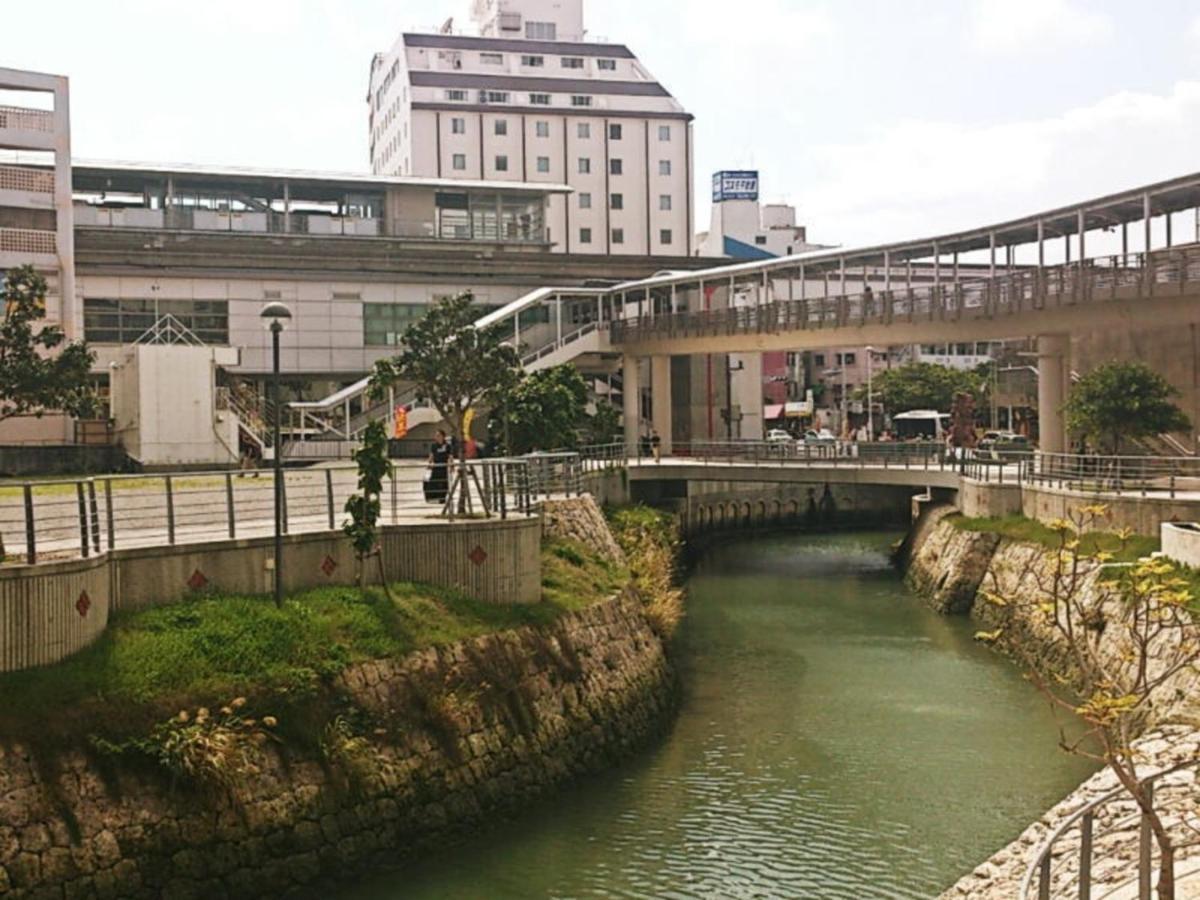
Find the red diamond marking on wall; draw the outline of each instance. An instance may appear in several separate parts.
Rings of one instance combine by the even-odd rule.
[[[199,590],[206,586],[209,582],[206,576],[197,568],[190,577],[187,582],[188,587],[194,590]]]
[[[487,560],[487,553],[482,547],[477,545],[470,553],[468,556],[469,560],[476,566],[480,566]]]
[[[337,567],[337,562],[332,557],[327,555],[321,564],[320,567],[326,576],[331,576]]]
[[[80,617],[86,617],[91,607],[91,600],[86,590],[81,592],[76,602],[75,607]]]

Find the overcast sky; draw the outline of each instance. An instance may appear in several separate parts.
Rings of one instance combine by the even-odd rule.
[[[706,227],[708,175],[717,168],[759,168],[764,199],[793,202],[814,241],[849,244],[909,238],[993,221],[1200,169],[1200,0],[739,0],[584,0],[589,35],[626,43],[696,118],[697,225]],[[368,168],[365,96],[371,54],[390,47],[400,29],[433,29],[451,14],[466,27],[469,0],[42,0],[5,4],[1,65],[67,74],[71,79],[75,157],[362,171]]]

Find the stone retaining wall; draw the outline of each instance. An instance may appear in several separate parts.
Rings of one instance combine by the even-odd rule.
[[[626,562],[625,555],[617,543],[595,499],[588,494],[581,497],[559,500],[547,500],[542,503],[542,517],[543,535],[550,537],[564,538],[577,541],[593,550],[607,561],[622,565]]]
[[[81,750],[63,752],[55,760],[36,763],[28,747],[0,745],[0,895],[7,900],[71,897],[228,900],[267,896],[327,896],[326,887],[370,866],[394,865],[538,797],[573,776],[605,766],[641,744],[665,723],[674,700],[673,681],[662,643],[646,621],[636,598],[622,596],[566,616],[550,630],[521,629],[414,654],[401,660],[366,663],[347,670],[336,685],[355,725],[354,741],[327,741],[325,752],[270,742],[250,749],[259,772],[231,791],[170,784],[166,777],[117,758],[101,768]]]

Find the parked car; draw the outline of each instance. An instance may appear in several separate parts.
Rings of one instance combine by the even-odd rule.
[[[768,431],[766,435],[766,441],[772,443],[788,443],[792,441],[793,437],[786,429],[774,428]]]
[[[802,440],[807,445],[831,445],[836,444],[837,440],[834,434],[827,429],[823,428],[817,430],[807,429]]]
[[[1011,432],[1003,431],[987,431],[979,442],[977,450],[977,455],[985,459],[1002,460],[1010,460],[1022,458],[1031,454],[1033,449],[1028,437]]]

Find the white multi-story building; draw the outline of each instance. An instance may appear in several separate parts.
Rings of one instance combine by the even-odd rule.
[[[557,253],[684,256],[693,255],[692,118],[625,45],[584,41],[582,0],[475,0],[472,11],[480,35],[402,33],[391,50],[373,57],[368,98],[372,172],[377,174],[477,180],[566,183],[573,193],[551,199],[544,235]]]

